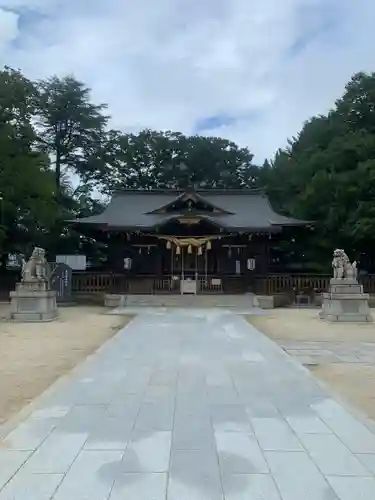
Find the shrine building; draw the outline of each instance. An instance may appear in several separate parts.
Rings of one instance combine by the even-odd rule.
[[[252,293],[255,289],[257,277],[268,275],[272,245],[288,227],[306,226],[306,222],[278,214],[272,208],[266,195],[255,189],[233,190],[200,190],[188,189],[184,191],[170,190],[125,190],[116,193],[101,214],[70,221],[74,228],[99,240],[105,239],[108,253],[106,268],[113,275],[106,293],[127,294],[150,294],[163,293],[194,294],[217,293]]]

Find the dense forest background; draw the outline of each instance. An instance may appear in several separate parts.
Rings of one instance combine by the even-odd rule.
[[[47,248],[50,254],[84,252],[90,257],[100,253],[97,243],[76,233],[65,223],[67,219],[94,214],[100,211],[113,190],[121,188],[179,188],[191,185],[207,188],[263,188],[269,196],[276,211],[302,219],[315,221],[314,231],[303,231],[282,244],[282,251],[302,263],[304,269],[317,272],[328,270],[333,247],[344,247],[350,256],[359,259],[371,272],[375,257],[375,74],[358,73],[353,76],[328,114],[313,117],[305,123],[297,136],[289,139],[287,146],[261,165],[254,165],[251,151],[223,138],[184,135],[180,132],[144,130],[134,135],[110,129],[106,105],[93,103],[89,88],[71,76],[32,82],[19,71],[6,67],[0,73],[0,253],[3,266],[8,252],[28,253],[34,244]],[[71,185],[72,174],[77,183]]]

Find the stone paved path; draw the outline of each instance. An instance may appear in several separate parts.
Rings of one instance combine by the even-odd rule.
[[[224,500],[375,500],[375,427],[366,426],[327,394],[304,368],[238,315],[216,309],[212,310],[174,310],[145,313],[139,316],[72,373],[70,377],[41,399],[36,410],[0,443],[0,500]]]

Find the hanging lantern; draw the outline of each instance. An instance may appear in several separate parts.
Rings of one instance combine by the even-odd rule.
[[[232,250],[230,246],[228,249],[228,257],[230,258],[232,255]]]
[[[192,252],[192,247],[190,244],[188,247],[188,254],[191,254]]]
[[[251,241],[252,239],[252,234],[249,234],[248,236],[248,240]]]
[[[176,249],[176,255],[180,255],[181,251],[180,250],[180,246],[177,246]]]
[[[168,239],[166,246],[166,247],[169,251],[171,248],[171,243]]]
[[[200,245],[198,248],[198,253],[197,251],[198,255],[202,255],[202,248]]]
[[[206,245],[206,249],[209,250],[211,250],[212,246],[211,245],[211,241],[208,241]]]
[[[139,249],[138,253],[141,254],[142,254],[142,249],[140,246]]]

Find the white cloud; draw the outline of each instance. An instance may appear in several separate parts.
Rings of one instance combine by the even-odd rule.
[[[19,34],[17,30],[17,14],[0,10],[0,59],[9,65],[21,68],[32,78],[39,78],[53,74],[73,73],[92,87],[95,100],[108,103],[114,126],[129,130],[142,128],[169,129],[192,133],[199,120],[220,114],[243,117],[229,125],[208,132],[213,135],[222,135],[250,147],[259,162],[285,143],[287,138],[298,132],[304,120],[315,114],[325,112],[342,93],[344,85],[354,72],[362,70],[375,70],[375,53],[371,48],[375,40],[372,23],[375,15],[375,3],[371,0],[254,0],[169,0],[125,2],[121,0],[94,3],[84,0],[69,2],[58,0],[0,0],[0,8],[15,8],[19,16]]]
[[[18,35],[18,16],[14,13],[10,11],[1,9],[0,6],[0,57],[3,50],[6,50],[8,44],[12,42]]]

